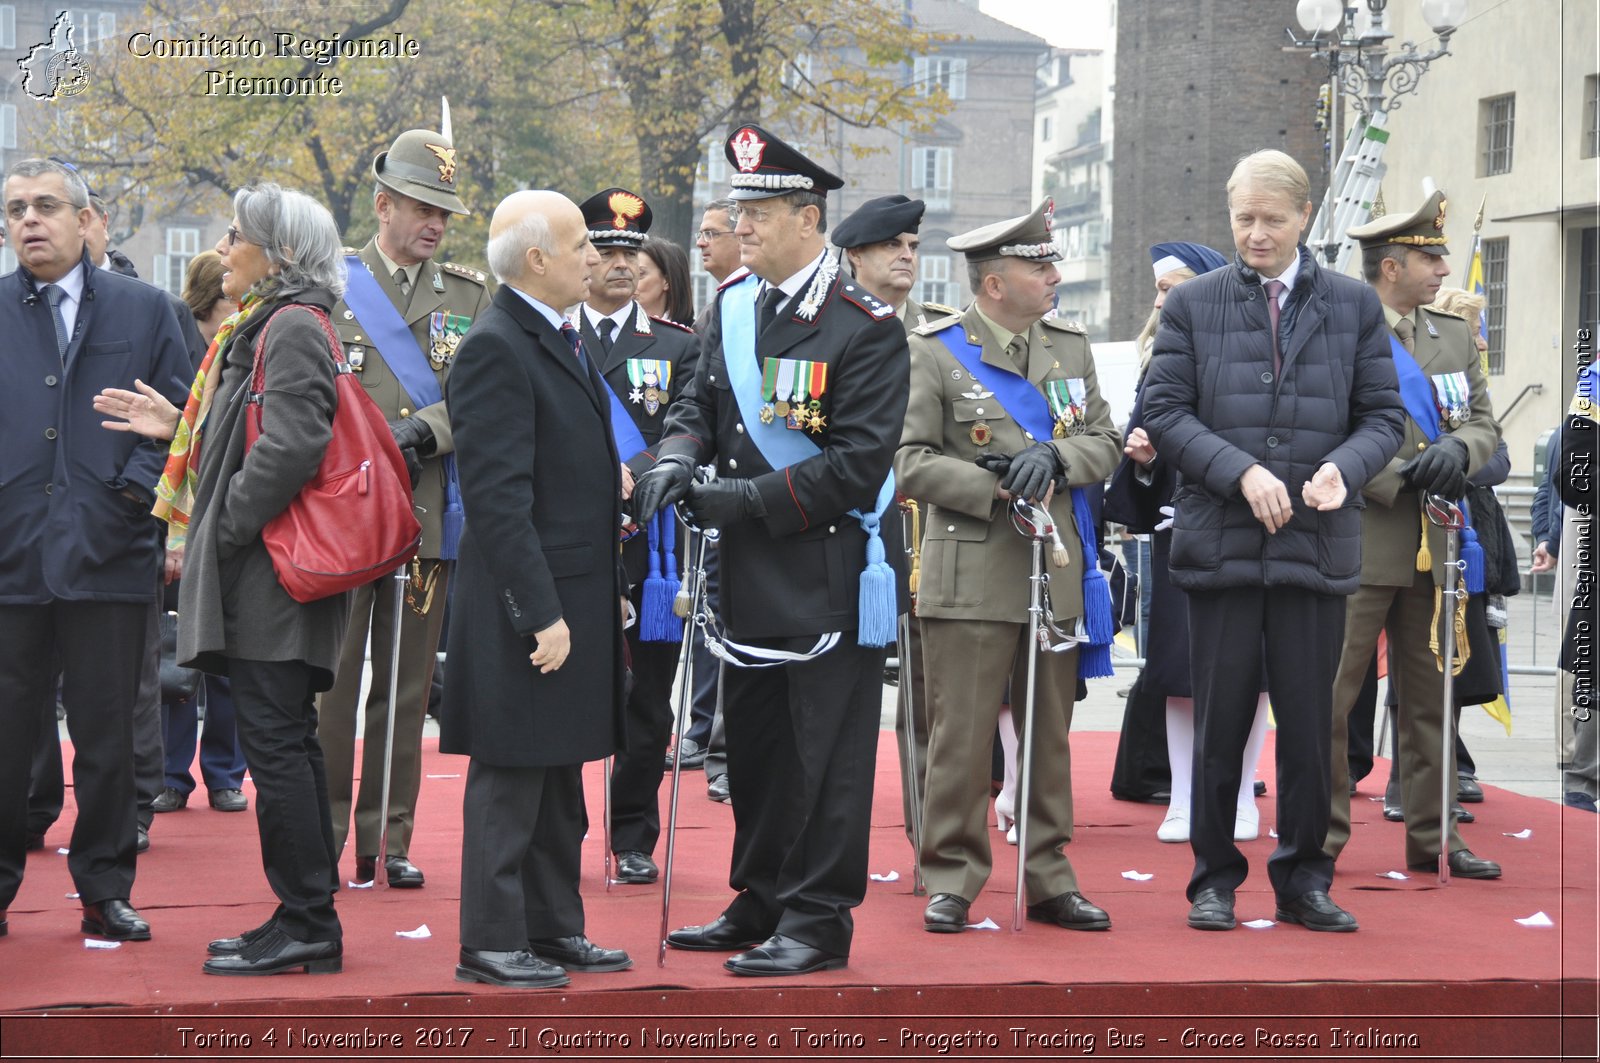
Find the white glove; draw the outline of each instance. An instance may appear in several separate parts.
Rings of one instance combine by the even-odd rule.
[[[1173,527],[1175,517],[1174,508],[1171,506],[1161,506],[1158,511],[1165,519],[1156,525],[1154,529],[1157,532],[1169,530]]]

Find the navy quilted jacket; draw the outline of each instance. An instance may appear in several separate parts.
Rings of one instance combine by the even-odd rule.
[[[1145,386],[1146,428],[1159,452],[1179,469],[1169,575],[1184,590],[1205,591],[1244,586],[1294,586],[1322,593],[1349,594],[1357,588],[1361,572],[1361,487],[1395,455],[1402,441],[1404,419],[1382,306],[1372,289],[1356,280],[1321,269],[1302,246],[1300,271],[1281,318],[1282,373],[1274,373],[1266,297],[1257,273],[1236,262],[1173,288],[1166,301]],[[1284,483],[1294,506],[1291,521],[1272,536],[1255,517],[1238,489],[1241,475],[1258,462]],[[1303,504],[1300,490],[1326,460],[1338,465],[1348,490],[1346,505],[1323,514]]]

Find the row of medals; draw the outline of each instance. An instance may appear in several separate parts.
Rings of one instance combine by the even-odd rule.
[[[822,413],[820,400],[813,399],[808,403],[791,403],[785,400],[763,403],[758,416],[763,424],[772,424],[777,418],[782,418],[788,428],[796,430],[808,430],[813,434],[819,434],[826,426],[826,416]]]
[[[1081,419],[1070,406],[1059,413],[1052,429],[1052,438],[1061,439],[1081,431],[1082,425]],[[992,441],[992,428],[984,420],[973,423],[969,431],[969,439],[975,446],[985,446]]]

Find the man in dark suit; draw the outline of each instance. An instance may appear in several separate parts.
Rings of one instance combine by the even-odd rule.
[[[0,333],[8,337],[8,356],[0,361],[0,452],[6,455],[0,490],[0,724],[9,738],[0,754],[0,934],[23,875],[30,760],[59,665],[74,750],[73,783],[78,812],[70,844],[69,868],[84,907],[82,930],[120,940],[148,940],[150,928],[129,903],[135,868],[137,826],[133,750],[133,717],[149,616],[161,566],[159,531],[149,512],[166,448],[140,436],[103,430],[91,400],[105,387],[127,388],[141,378],[181,407],[192,372],[177,318],[161,291],[91,265],[82,234],[91,221],[87,189],[75,170],[49,160],[26,160],[11,169],[4,190],[6,216],[20,268],[0,280]]]
[[[627,415],[640,434],[632,443],[645,449],[620,453],[629,479],[639,476],[653,464],[667,409],[692,377],[699,343],[692,331],[662,318],[650,318],[634,299],[639,251],[653,219],[648,203],[630,190],[612,187],[595,194],[581,205],[591,242],[601,254],[600,274],[575,318],[586,349],[595,354],[600,374]],[[643,524],[622,546],[637,622],[626,630],[633,682],[628,694],[626,744],[616,758],[611,779],[611,840],[618,882],[640,884],[655,882],[659,872],[652,855],[660,830],[658,793],[662,779],[662,765],[673,723],[671,696],[682,634],[671,630],[671,600],[660,595],[680,556],[678,525],[669,512],[657,525]]]
[[[843,275],[825,247],[826,193],[844,183],[763,128],[744,125],[725,144],[740,214],[735,228],[749,276],[720,290],[693,383],[671,410],[658,464],[640,480],[633,499],[641,519],[683,498],[698,525],[721,528],[721,620],[735,657],[784,661],[779,667],[727,667],[724,705],[735,827],[730,884],[738,894],[717,920],[671,933],[668,944],[684,950],[741,951],[724,965],[736,975],[790,975],[840,967],[847,962],[853,927],[850,910],[863,900],[885,643],[893,640],[902,579],[879,558],[903,563],[890,467],[905,413],[909,382],[906,338],[892,308]],[[692,486],[694,465],[715,461],[717,480]]]
[[[422,888],[426,877],[408,857],[421,778],[421,738],[459,533],[452,434],[443,393],[460,340],[490,299],[482,271],[433,258],[451,218],[470,213],[457,194],[458,158],[450,137],[420,129],[405,131],[372,163],[378,231],[358,253],[346,256],[351,284],[331,315],[348,360],[418,473],[413,495],[424,536],[411,568],[399,619],[399,663],[385,832],[382,816],[385,742],[388,729],[390,663],[396,647],[392,573],[353,590],[351,614],[334,686],[318,697],[318,730],[326,758],[335,847],[342,852],[354,816],[356,883],[374,880],[382,837],[385,882],[395,888]],[[364,741],[361,767],[357,772],[353,752],[370,634],[372,670],[363,709]]]
[[[520,191],[504,199],[491,219],[488,260],[501,286],[460,347],[447,401],[469,523],[461,541],[451,625],[452,679],[446,687],[441,750],[471,756],[465,791],[458,980],[526,987],[565,985],[567,971],[613,971],[632,966],[626,952],[601,948],[587,939],[579,888],[580,847],[586,825],[581,766],[614,753],[622,727],[623,642],[620,604],[627,591],[617,554],[621,482],[603,382],[561,311],[585,299],[597,258],[580,211],[554,191]]]

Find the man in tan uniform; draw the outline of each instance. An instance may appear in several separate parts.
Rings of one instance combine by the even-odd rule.
[[[1422,511],[1428,493],[1460,500],[1470,475],[1494,454],[1500,437],[1478,352],[1465,320],[1429,306],[1445,275],[1444,194],[1438,191],[1414,214],[1390,214],[1348,231],[1362,246],[1364,274],[1380,298],[1398,351],[1395,357],[1406,407],[1405,438],[1398,455],[1364,487],[1361,586],[1348,602],[1343,646],[1335,685],[1332,743],[1332,813],[1324,850],[1336,859],[1351,835],[1347,748],[1348,719],[1382,630],[1388,633],[1390,676],[1398,697],[1396,742],[1406,828],[1405,859],[1413,870],[1433,870],[1440,854],[1441,780],[1457,778],[1454,751],[1443,763],[1443,673],[1429,639],[1444,582],[1445,534]],[[1447,859],[1453,875],[1465,878],[1499,878],[1500,865],[1471,853],[1452,820]]]
[[[1058,275],[1049,200],[1029,215],[953,237],[947,246],[966,255],[975,301],[964,314],[945,316],[911,331],[911,400],[895,465],[899,488],[927,505],[918,603],[930,724],[921,862],[930,895],[923,923],[930,932],[960,932],[992,868],[987,821],[993,738],[1007,678],[1019,692],[1027,676],[1031,546],[1011,525],[1009,501],[1014,495],[1048,504],[1069,554],[1052,585],[1054,617],[1068,631],[1083,613],[1083,558],[1070,495],[1051,484],[1100,485],[1120,457],[1120,438],[1098,389],[1089,343],[1079,326],[1049,317]],[[1063,846],[1072,838],[1073,820],[1068,735],[1078,682],[1078,648],[1040,656],[1034,715],[1034,761],[1051,769],[1036,776],[1030,793],[1025,881],[1029,918],[1081,930],[1109,929],[1108,914],[1083,898]],[[974,373],[991,373],[997,381],[1044,393],[1055,438],[1037,438]],[[1009,456],[1009,468],[1002,476],[974,462],[985,455]]]
[[[459,342],[491,297],[483,271],[432,259],[452,215],[469,213],[456,193],[458,164],[451,138],[430,130],[409,130],[373,162],[378,233],[349,262],[352,286],[332,314],[349,362],[387,420],[414,473],[414,503],[424,533],[401,608],[399,662],[385,866],[386,881],[393,887],[419,888],[424,874],[407,859],[420,780],[420,742],[459,528],[459,506],[453,481],[453,437],[442,393]],[[319,697],[319,735],[324,751],[336,843],[341,852],[349,829],[353,786],[355,722],[370,629],[372,679],[366,702],[360,794],[355,806],[357,883],[374,879],[379,837],[394,620],[392,576],[357,588],[334,687]]]

